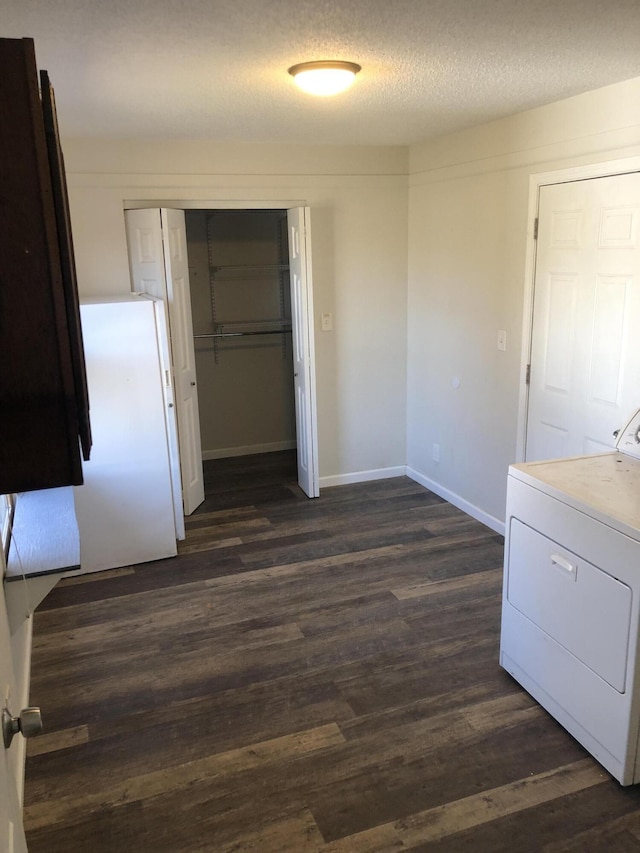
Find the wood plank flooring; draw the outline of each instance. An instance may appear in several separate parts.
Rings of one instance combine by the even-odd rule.
[[[46,733],[28,743],[24,816],[30,853],[229,853],[243,850],[264,853],[382,853],[386,851],[547,851],[551,853],[640,851],[640,790],[622,788],[498,666],[502,538],[406,478],[332,488],[311,502],[295,486],[295,459],[286,453],[207,463],[207,499],[189,520],[178,558],[62,581],[35,616],[31,702],[42,706]]]

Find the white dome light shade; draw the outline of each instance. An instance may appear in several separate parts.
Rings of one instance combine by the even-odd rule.
[[[361,70],[361,66],[351,62],[326,60],[301,63],[291,67],[288,71],[294,78],[296,84],[303,90],[308,93],[321,96],[333,95],[343,91],[349,87],[355,79],[355,75]]]

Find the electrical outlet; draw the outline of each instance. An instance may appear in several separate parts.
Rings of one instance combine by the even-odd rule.
[[[438,462],[440,461],[440,449],[439,444],[434,443],[433,446],[432,451],[433,461]]]
[[[332,322],[332,317],[331,313],[323,313],[321,317],[321,325],[322,331],[331,331],[333,327]]]

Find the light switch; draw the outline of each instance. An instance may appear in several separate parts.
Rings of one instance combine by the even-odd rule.
[[[497,337],[497,346],[498,350],[502,351],[506,351],[506,330],[499,330]]]
[[[321,319],[321,325],[322,331],[331,331],[333,327],[332,318],[332,313],[323,313]]]

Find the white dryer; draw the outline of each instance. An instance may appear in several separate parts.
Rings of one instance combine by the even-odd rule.
[[[640,409],[619,433],[615,452],[510,466],[508,480],[500,664],[548,711],[623,785],[640,782]]]

